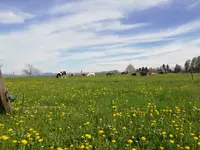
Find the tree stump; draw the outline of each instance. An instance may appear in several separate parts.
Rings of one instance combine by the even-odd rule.
[[[11,113],[12,111],[12,110],[9,98],[8,99],[7,90],[6,92],[4,82],[1,71],[0,69],[0,112],[3,113],[1,112],[7,113]]]

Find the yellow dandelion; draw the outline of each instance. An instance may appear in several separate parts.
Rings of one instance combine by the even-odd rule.
[[[174,140],[170,140],[170,143],[174,144]]]
[[[81,145],[80,148],[83,149],[86,147],[83,145]]]
[[[17,143],[17,140],[13,140],[12,143],[15,143],[13,144]]]
[[[190,147],[189,146],[185,146],[185,148],[186,150],[190,150]]]
[[[4,124],[0,124],[0,127],[4,127]]]
[[[22,140],[21,143],[25,145],[28,143],[27,140]]]
[[[198,145],[200,145],[200,142],[198,142]]]
[[[100,131],[97,133],[102,134],[105,132],[103,130],[98,130]]]
[[[132,143],[134,142],[130,139],[129,138],[128,143]]]
[[[164,147],[160,146],[160,149],[163,150],[164,150]]]
[[[146,141],[146,137],[142,136],[144,137],[141,137],[142,142],[143,141]]]
[[[85,134],[85,137],[89,139],[91,139],[93,137],[89,134]]]
[[[163,135],[166,135],[166,132],[162,132]]]
[[[41,142],[45,141],[42,139],[37,140],[40,142]]]
[[[115,143],[117,141],[113,139],[112,142],[113,143]]]
[[[11,128],[10,127],[8,131],[11,132],[14,130]]]
[[[0,139],[2,139],[4,141],[8,140],[10,138],[8,136],[4,135],[0,137]]]
[[[57,150],[63,150],[63,148],[59,147],[58,146]]]
[[[132,150],[136,150],[136,148],[132,148]]]
[[[175,137],[171,134],[168,136],[171,138]]]
[[[196,137],[193,137],[194,140],[198,140],[198,137],[194,136]]]
[[[30,128],[29,131],[33,131],[33,128]]]

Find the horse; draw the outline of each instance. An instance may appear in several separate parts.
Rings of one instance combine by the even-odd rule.
[[[128,74],[128,71],[124,71],[126,72],[121,72],[121,74]]]
[[[87,77],[91,76],[95,76],[95,73],[89,73],[88,72]]]
[[[65,77],[65,79],[67,75],[66,71],[59,71],[61,72],[57,73],[56,78],[60,78]]]
[[[75,76],[75,74],[71,74],[71,76]]]
[[[147,72],[145,71],[141,71],[140,74],[140,76],[147,76]]]
[[[114,72],[109,72],[105,75],[108,76],[114,75]]]
[[[130,74],[133,76],[137,76],[137,74],[135,73]]]
[[[81,74],[82,76],[86,76],[86,74]]]

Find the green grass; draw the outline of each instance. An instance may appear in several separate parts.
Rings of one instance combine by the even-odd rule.
[[[98,75],[94,77],[90,77],[70,76],[65,79],[57,79],[54,77],[27,77],[5,78],[5,84],[10,93],[14,93],[18,94],[18,100],[12,103],[13,111],[12,115],[0,115],[0,149],[5,150],[30,149],[35,150],[40,149],[44,150],[64,148],[67,149],[97,149],[101,150],[114,149],[134,149],[155,150],[164,148],[168,150],[180,149],[179,147],[186,149],[189,147],[194,150],[200,149],[200,75],[196,74],[193,82],[190,76],[188,77],[183,74],[169,74],[165,75],[159,75],[148,77],[119,75],[108,77],[104,75]],[[25,98],[24,112],[22,115],[19,111],[21,107],[21,100],[24,92]]]

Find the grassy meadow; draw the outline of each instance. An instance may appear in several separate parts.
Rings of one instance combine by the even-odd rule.
[[[69,76],[65,79],[57,79],[53,77],[8,77],[4,79],[6,87],[10,93],[18,94],[18,99],[12,103],[13,113],[9,115],[0,114],[0,150],[51,150],[86,149],[109,150],[119,150],[123,149],[132,150],[155,150],[164,149],[168,150],[183,149],[200,150],[200,75],[196,73],[194,82],[189,75],[189,78],[184,74],[169,74],[165,75],[158,75],[150,77],[145,77],[125,75],[119,75],[107,77],[104,75],[97,75],[93,77]],[[21,103],[23,92],[25,96],[23,113],[20,113]]]

